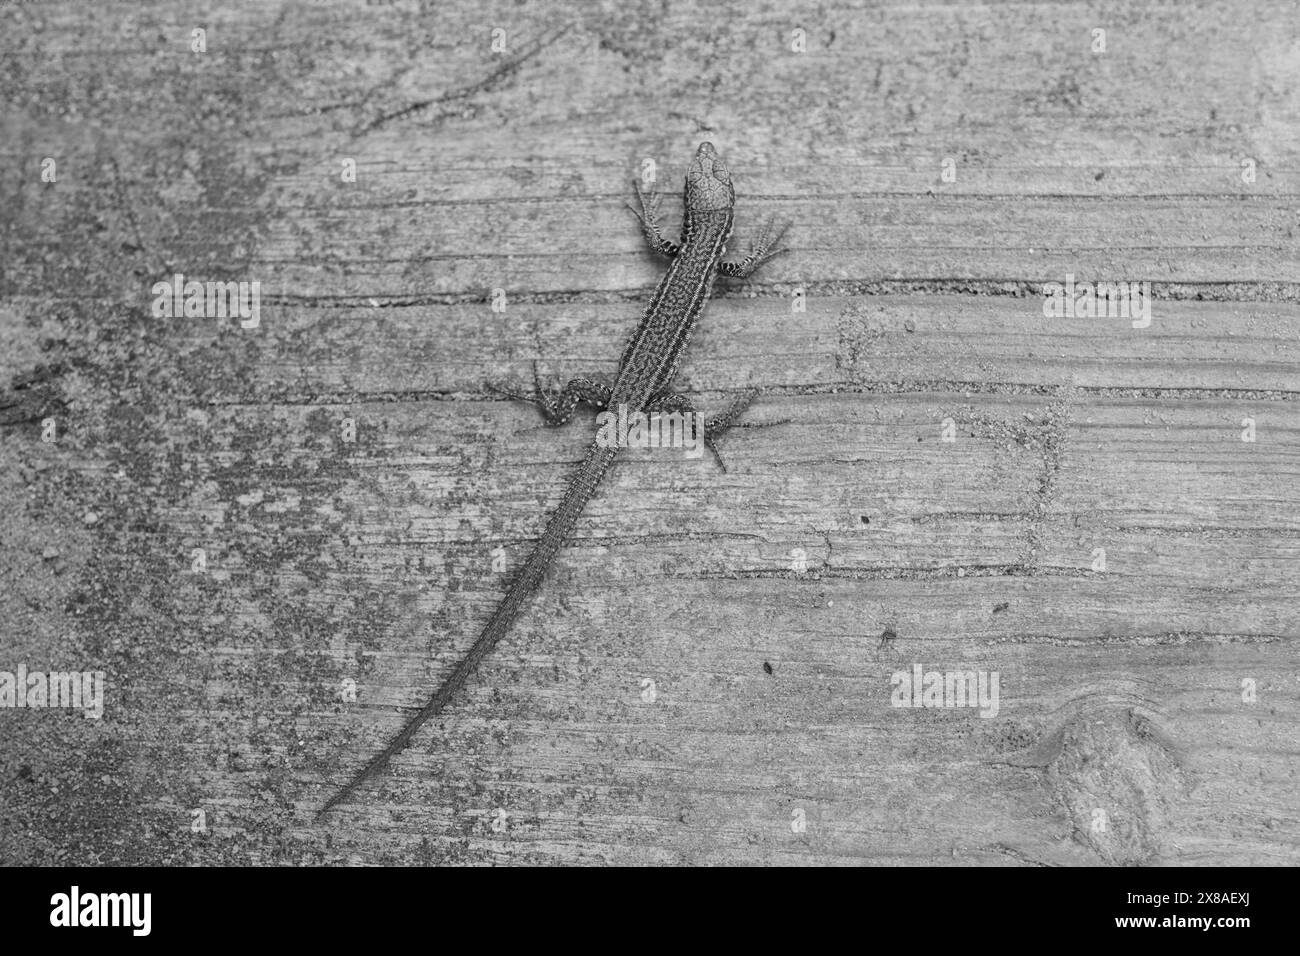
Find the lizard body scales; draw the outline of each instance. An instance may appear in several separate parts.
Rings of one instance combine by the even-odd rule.
[[[711,144],[702,142],[686,175],[684,220],[680,244],[661,236],[656,217],[658,195],[647,199],[637,187],[643,231],[650,248],[672,259],[623,353],[614,386],[608,387],[587,379],[573,379],[558,397],[548,396],[537,382],[537,400],[550,424],[564,424],[579,401],[616,411],[623,405],[630,412],[694,412],[690,400],[671,391],[683,351],[718,274],[742,279],[780,250],[774,248],[779,238],[768,229],[744,261],[722,261],[733,226],[734,191],[727,168]],[[543,532],[475,643],[430,699],[392,741],[322,807],[319,817],[346,799],[363,782],[380,772],[394,755],[405,748],[425,721],[438,714],[505,634],[565,542],[619,450],[593,441]],[[712,441],[730,426],[753,398],[752,394],[706,425],[705,442],[717,454]]]

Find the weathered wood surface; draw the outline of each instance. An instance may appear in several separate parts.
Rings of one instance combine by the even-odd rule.
[[[1300,494],[1300,21],[1295,4],[1015,5],[590,10],[467,4],[64,4],[0,8],[3,293],[5,543],[0,668],[104,669],[110,693],[103,721],[43,710],[0,711],[0,860],[7,862],[661,862],[1294,864],[1300,860],[1297,786]],[[377,782],[318,826],[310,814],[425,698],[487,618],[504,585],[492,552],[521,562],[588,438],[589,418],[558,431],[486,392],[485,382],[611,372],[658,270],[622,204],[645,159],[654,159],[670,218],[690,150],[704,137],[717,143],[738,181],[741,243],[768,218],[791,219],[790,252],[749,283],[724,283],[694,339],[683,374],[708,409],[753,386],[765,395],[723,447],[732,470],[666,453],[631,453],[617,466],[530,611],[451,708]],[[262,282],[262,324],[151,318],[149,286],[170,274]],[[998,671],[999,715],[890,707],[890,674],[913,667]],[[1152,320],[1044,318],[1039,288],[1065,277],[1153,283]],[[58,183],[40,182],[42,158],[58,159]],[[808,53],[789,52],[793,27],[808,31]],[[194,26],[208,30],[206,55],[188,49]],[[1092,29],[1107,29],[1107,53],[1091,53]],[[40,441],[45,417],[58,421],[59,441]],[[488,48],[499,25],[511,52]]]

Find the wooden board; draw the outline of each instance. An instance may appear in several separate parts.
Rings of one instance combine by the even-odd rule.
[[[1292,864],[1298,863],[1296,575],[1300,546],[1300,27],[1278,6],[945,5],[569,9],[474,4],[136,4],[127,10],[82,3],[0,8],[3,246],[0,486],[6,494],[0,668],[104,670],[105,717],[0,708],[0,862],[455,863]],[[659,271],[622,204],[650,159],[673,221],[684,164],[703,138],[715,142],[736,176],[741,246],[770,218],[791,221],[790,250],[749,283],[723,282],[693,341],[682,377],[706,410],[757,387],[763,395],[723,447],[730,469],[668,451],[628,453],[614,469],[534,603],[452,706],[381,777],[319,825],[313,810],[402,726],[477,634],[589,441],[589,416],[557,431],[487,386],[611,372]],[[261,323],[152,317],[151,285],[173,275],[262,283]],[[892,707],[891,676],[914,668],[999,674],[999,711]],[[1150,283],[1152,322],[1044,316],[1042,284],[1077,280]]]

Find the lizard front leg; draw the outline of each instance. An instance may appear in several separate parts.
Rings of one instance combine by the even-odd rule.
[[[662,198],[659,193],[650,193],[648,199],[638,182],[634,180],[633,184],[641,210],[639,211],[629,203],[627,205],[641,222],[644,236],[651,250],[671,259],[678,254],[680,246],[662,235],[659,228],[657,214]]]
[[[719,275],[730,278],[746,278],[756,270],[761,264],[775,256],[784,253],[787,249],[776,247],[780,240],[791,225],[787,222],[779,231],[773,232],[773,223],[770,219],[757,243],[751,244],[750,253],[740,262],[722,262],[719,266]]]
[[[535,360],[533,364],[534,382],[534,394],[530,396],[488,385],[489,390],[503,397],[536,405],[540,408],[548,425],[559,426],[566,424],[572,417],[573,411],[580,402],[602,409],[607,407],[612,390],[608,385],[588,378],[574,378],[558,394],[554,394],[543,385]]]

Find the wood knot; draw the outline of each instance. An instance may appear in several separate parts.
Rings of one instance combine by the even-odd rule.
[[[1052,754],[1045,767],[1047,783],[1074,826],[1073,838],[1112,865],[1141,865],[1155,861],[1162,855],[1162,835],[1168,814],[1186,788],[1183,758],[1159,716],[1146,708],[1106,698],[1080,704],[1049,739]]]

